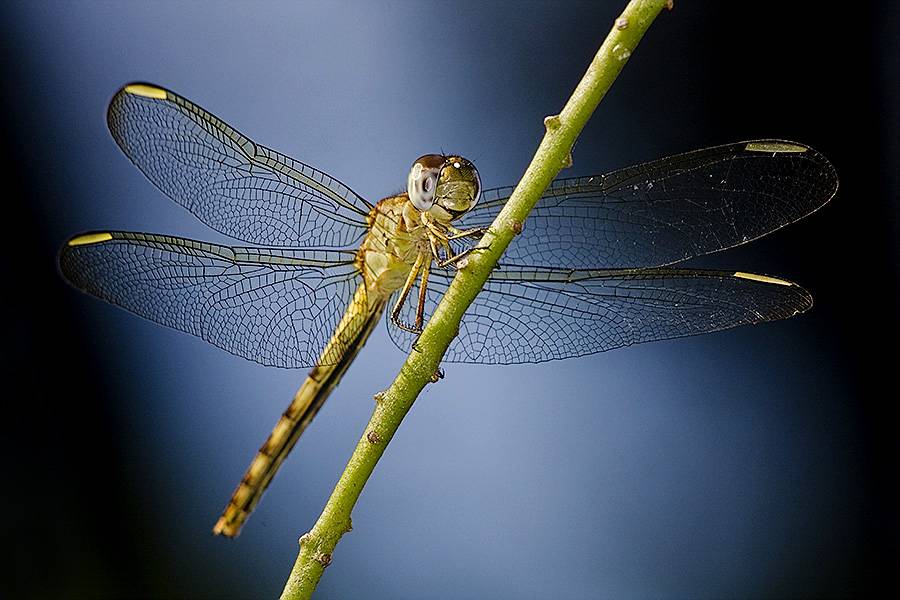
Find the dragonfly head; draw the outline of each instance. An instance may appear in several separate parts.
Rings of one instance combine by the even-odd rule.
[[[439,221],[448,222],[461,216],[473,208],[477,204],[481,191],[480,177],[474,164],[461,156],[446,156],[438,154],[429,154],[421,157],[414,162],[409,175],[407,189],[410,200],[419,212],[428,212]]]

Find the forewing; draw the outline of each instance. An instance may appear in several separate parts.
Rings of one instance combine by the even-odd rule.
[[[260,245],[342,247],[355,243],[365,231],[367,214],[371,206],[348,187],[323,172],[256,143],[202,108],[168,90],[148,84],[130,84],[114,95],[108,110],[108,126],[114,138],[123,151],[158,188],[210,227],[233,238]]]
[[[104,232],[79,235],[71,239],[60,251],[59,266],[64,278],[75,287],[153,321],[199,337],[231,353],[265,365],[294,368],[314,366],[348,305],[361,279],[350,252],[229,247],[162,235],[125,232]],[[333,345],[331,355],[322,358],[324,363],[340,359],[341,347]]]
[[[619,170],[602,176],[554,180],[525,222],[523,233],[515,238],[504,255],[504,262],[525,265],[585,269],[658,267],[739,245],[776,230],[807,215],[824,205],[835,193],[839,182],[833,167],[824,156],[805,145],[777,140],[757,140],[698,150]],[[490,225],[513,191],[510,187],[485,190],[482,201],[464,218],[462,228]]]
[[[813,298],[802,287],[780,279],[744,273],[673,269],[576,271],[505,266],[494,273],[463,317],[458,334],[443,361],[486,364],[533,363],[587,355],[633,344],[694,335],[790,317],[811,307]],[[449,274],[436,271],[429,282],[426,315],[432,314],[450,282]],[[389,324],[390,337],[399,348],[407,351],[415,337]],[[408,305],[404,317],[413,309]]]

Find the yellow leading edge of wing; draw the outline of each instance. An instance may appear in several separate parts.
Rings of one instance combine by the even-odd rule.
[[[77,246],[86,245],[113,240],[111,233],[91,233],[77,236],[68,241],[68,246]]]
[[[167,94],[166,90],[155,86],[144,84],[131,84],[124,87],[125,93],[156,99],[167,99]]]
[[[772,277],[750,273],[742,272],[735,272],[733,275],[738,278],[750,280],[765,283],[787,286],[794,286],[792,282]]]
[[[749,152],[762,152],[767,153],[771,152],[776,153],[802,153],[807,151],[806,147],[794,144],[783,142],[751,142],[746,145],[745,150]]]

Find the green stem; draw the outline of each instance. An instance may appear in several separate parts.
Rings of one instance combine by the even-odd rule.
[[[522,226],[528,214],[560,170],[571,163],[571,148],[589,118],[624,66],[649,26],[663,8],[670,4],[668,0],[631,0],[618,19],[560,114],[545,119],[545,135],[532,161],[509,200],[479,244],[484,250],[470,254],[465,266],[461,268],[418,340],[416,350],[412,351],[391,386],[376,397],[376,407],[366,429],[316,524],[300,541],[300,552],[282,593],[282,599],[310,598],[342,535],[351,529],[351,512],[365,484],[394,434],[420,392],[438,370],[443,356],[455,335],[464,313],[481,289],[506,248]]]

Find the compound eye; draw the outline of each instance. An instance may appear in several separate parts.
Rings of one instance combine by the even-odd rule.
[[[472,199],[471,203],[470,210],[476,206],[480,199],[481,195],[482,187],[480,175],[477,169],[472,164],[472,173],[474,174],[475,192]]]
[[[409,174],[407,189],[408,195],[415,208],[421,212],[427,211],[433,206],[438,177],[440,172],[440,167],[429,167],[424,165],[419,158],[413,165]]]

